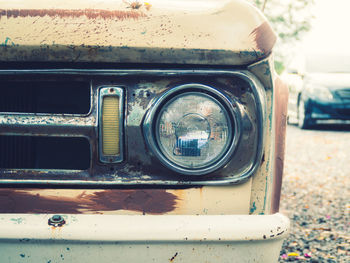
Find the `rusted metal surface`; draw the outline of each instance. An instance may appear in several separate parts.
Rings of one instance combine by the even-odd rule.
[[[12,227],[0,237],[0,248],[9,255],[18,256],[18,246],[22,251],[19,256],[27,259],[33,252],[43,258],[39,242],[32,246],[30,239],[25,241],[18,225],[31,228],[37,224],[34,214],[62,214],[67,225],[47,227],[49,215],[36,215],[44,218],[42,230],[30,234],[34,239],[42,233],[41,242],[63,239],[49,247],[55,260],[64,258],[63,254],[57,255],[68,242],[79,261],[83,253],[87,261],[101,260],[101,249],[112,260],[138,262],[141,254],[150,261],[155,259],[175,262],[180,260],[195,261],[203,255],[212,257],[212,261],[227,255],[227,262],[233,259],[272,262],[278,255],[282,240],[288,229],[288,220],[275,216],[248,216],[248,214],[269,214],[274,203],[272,199],[275,136],[274,93],[272,62],[270,58],[249,67],[249,71],[233,72],[196,70],[179,71],[134,70],[131,75],[127,70],[91,73],[87,70],[78,72],[41,72],[43,78],[73,75],[90,80],[92,92],[90,113],[84,116],[0,114],[0,133],[42,136],[83,136],[90,139],[92,166],[85,171],[29,170],[3,169],[0,173],[5,182],[30,187],[40,182],[42,188],[0,188],[0,214],[9,214],[0,220]],[[97,62],[157,64],[184,64],[245,66],[269,56],[275,42],[275,35],[260,12],[244,1],[204,1],[199,5],[191,1],[155,1],[151,4],[118,0],[114,1],[80,0],[75,1],[59,0],[46,1],[40,0],[0,1],[0,62],[53,62],[70,62],[70,66],[77,62]],[[188,177],[171,172],[159,163],[147,148],[141,128],[144,116],[158,96],[167,90],[183,83],[199,83],[213,86],[232,99],[241,113],[243,130],[237,150],[229,164],[221,170],[198,178]],[[97,161],[98,115],[96,108],[98,88],[107,85],[123,86],[126,91],[125,134],[124,143],[127,149],[125,162],[117,165],[103,165]],[[54,189],[61,184],[71,187],[93,184],[96,188],[103,184],[104,189]],[[22,239],[19,243],[3,241],[16,235]],[[176,243],[169,242],[169,232]],[[117,185],[123,185],[122,189],[111,189]],[[130,244],[115,244],[121,240]],[[81,248],[85,249],[84,253],[75,252]],[[12,78],[19,78],[17,70]],[[170,220],[168,215],[178,215]],[[37,73],[27,72],[31,77]],[[92,250],[86,250],[87,243]],[[172,250],[179,247],[179,252]],[[216,215],[203,217],[199,215]],[[132,244],[136,240],[143,240]]]
[[[236,183],[243,181],[252,175],[257,168],[262,150],[262,134],[264,129],[263,124],[265,117],[263,108],[265,103],[263,88],[251,73],[244,71],[184,70],[73,70],[23,71],[15,70],[11,71],[0,71],[1,77],[7,81],[27,81],[47,79],[51,81],[63,78],[68,81],[78,79],[91,83],[91,109],[88,115],[36,114],[16,114],[4,113],[0,114],[0,135],[15,135],[85,137],[89,140],[91,148],[91,165],[88,170],[80,171],[0,169],[0,183],[54,184],[79,185],[141,185],[212,185]],[[142,129],[144,117],[154,102],[163,92],[184,83],[198,83],[217,88],[231,98],[238,110],[243,134],[240,138],[233,154],[225,167],[210,174],[197,177],[184,176],[171,171],[154,156],[147,147]],[[98,140],[97,127],[98,114],[97,105],[99,87],[112,86],[124,87],[126,96],[125,133],[124,141],[126,152],[125,161],[117,165],[104,165],[99,162],[97,151]]]
[[[40,194],[40,189],[0,189],[0,213],[58,213],[67,214],[90,213],[97,213],[120,210],[135,211],[150,214],[162,214],[173,211],[175,208],[177,198],[176,196],[161,189],[146,190],[118,190],[86,191],[80,191],[74,196],[64,196],[65,191],[61,191],[62,195],[56,193],[52,196],[48,195]]]
[[[243,263],[253,262],[266,263],[277,262],[280,250],[284,237],[288,234],[289,219],[279,214],[263,216],[239,215],[213,215],[209,216],[193,215],[189,216],[153,215],[143,216],[139,215],[62,215],[67,223],[61,227],[48,227],[47,222],[52,215],[2,214],[0,218],[0,254],[1,262],[26,262],[30,263],[45,262],[125,262],[136,263],[141,261],[146,263],[183,262],[220,262],[227,263],[233,261]]]
[[[55,0],[44,2],[37,0],[17,1],[13,3],[1,0],[0,49],[0,61],[49,61],[151,63],[245,65],[257,61],[270,53],[274,43],[274,35],[264,17],[254,7],[243,1],[238,0],[228,1],[208,1],[204,4],[195,5],[190,1],[182,1],[178,3],[174,1],[155,1],[150,4],[144,3],[138,8],[126,1],[119,1],[100,3],[93,0],[72,2]]]
[[[170,257],[172,258],[168,260],[171,262],[173,262],[177,256],[178,254],[178,252],[177,251],[174,255],[174,256]]]
[[[263,158],[259,169],[253,178],[252,193],[250,205],[250,210],[251,214],[268,214],[278,212],[283,171],[284,153],[287,103],[288,97],[288,89],[273,70],[273,59],[270,57],[250,66],[249,70],[255,74],[263,84],[265,88],[267,100],[267,105],[266,109],[268,118],[266,123],[267,127],[265,137],[265,146]]]
[[[275,139],[275,145],[274,168],[274,179],[273,183],[272,196],[271,213],[275,213],[279,211],[280,196],[281,190],[284,163],[285,143],[286,130],[287,118],[288,94],[288,86],[278,77],[276,77],[275,82]]]
[[[264,22],[258,27],[252,31],[251,35],[256,43],[256,45],[258,49],[259,50],[265,54],[270,54],[276,42],[276,36],[268,22]]]
[[[255,61],[264,56],[258,51],[251,52],[249,51],[236,52],[228,50],[193,49],[175,48],[164,48],[134,47],[124,46],[122,47],[82,45],[78,46],[74,45],[64,45],[56,44],[52,45],[44,44],[40,46],[30,45],[24,45],[16,46],[10,38],[5,38],[0,45],[0,61],[7,62],[11,61],[18,62],[29,62],[33,61],[40,62],[87,62],[126,63],[156,63],[173,64],[224,65],[245,65]]]
[[[56,135],[67,136],[68,134],[74,136],[88,136],[94,133],[94,127],[97,126],[97,121],[95,116],[91,115],[88,117],[81,117],[65,115],[58,115],[54,116],[50,115],[24,114],[4,114],[0,113],[0,126],[2,130],[0,134],[5,135],[9,134],[32,135],[46,135],[50,134],[52,136]]]
[[[179,214],[203,214],[248,214],[251,185],[251,180],[250,180],[240,185],[224,187],[211,187],[180,189],[175,190],[167,189],[110,189],[100,190],[78,189],[40,189],[24,188],[20,189],[8,188],[4,188],[0,189],[0,213],[12,213],[35,214],[39,213],[52,214]]]
[[[274,130],[274,115],[273,111],[274,103],[274,82],[272,81],[274,72],[270,70],[273,68],[273,59],[270,57],[248,67],[249,70],[255,74],[264,85],[266,96],[266,105],[265,109],[267,118],[265,123],[264,144],[263,157],[261,160],[259,168],[253,177],[250,205],[250,214],[267,214],[271,213],[271,205],[273,181],[274,146],[274,137],[275,139]]]
[[[32,0],[11,2],[0,0],[2,10],[1,15],[0,32],[3,37],[0,41],[0,61],[56,62],[60,61],[69,62],[158,63],[221,65],[248,65],[269,55],[275,42],[275,36],[262,14],[245,2],[237,0],[229,1],[209,1],[199,6],[189,2],[179,4],[174,1],[154,1],[148,9],[145,4],[139,8],[133,7],[129,2],[121,1],[99,3],[93,0],[73,2],[67,1],[46,1]],[[63,177],[56,177],[57,183],[64,181],[71,184],[75,182],[84,184],[91,179],[92,172],[101,176],[95,183],[112,182],[118,184],[162,183],[181,184],[185,181],[192,185],[192,178],[179,178],[154,164],[152,169],[147,171],[154,162],[154,158],[148,154],[140,129],[143,113],[147,111],[158,94],[180,81],[174,77],[172,82],[166,81],[156,89],[154,79],[138,83],[118,77],[119,84],[112,81],[118,75],[113,72],[109,77],[103,76],[114,84],[132,85],[135,89],[128,92],[127,122],[131,124],[127,128],[127,137],[125,142],[130,150],[127,157],[130,163],[113,167],[103,166],[94,162],[90,170],[72,174],[63,173]],[[266,91],[267,104],[263,106],[267,119],[267,128],[262,138],[265,145],[260,165],[253,179],[248,181],[252,184],[250,200],[251,213],[264,214],[270,211],[271,197],[273,152],[272,147],[274,139],[273,126],[273,86],[270,60],[265,60],[248,68],[262,81]],[[255,145],[256,137],[252,136],[257,119],[253,105],[257,102],[248,93],[240,91],[238,86],[227,80],[218,80],[216,84],[223,88],[229,83],[227,94],[242,103],[241,108],[247,111],[245,120],[250,120],[250,125],[246,125],[246,132],[243,137],[245,145]],[[45,173],[53,178],[55,173],[51,171],[11,171],[6,174],[8,180],[16,181],[18,175],[24,178],[36,174],[42,183],[46,183]],[[238,158],[226,168],[225,174],[231,175],[240,169],[244,171],[247,167],[236,168],[253,155],[243,152],[242,159]],[[96,145],[92,139],[92,156],[96,156]],[[95,137],[94,127],[89,126],[89,136]],[[100,79],[95,79],[95,86],[106,83]],[[28,125],[29,133],[41,133],[33,130]],[[38,11],[29,13],[29,9]],[[207,79],[207,85],[213,80]],[[197,81],[205,79],[200,76]],[[243,144],[242,149],[247,149]]]
[[[47,16],[57,18],[55,17],[64,18],[75,18],[83,16],[87,17],[89,19],[95,19],[99,18],[108,19],[116,19],[121,20],[133,18],[131,19],[138,19],[139,17],[143,17],[147,16],[142,12],[130,11],[124,11],[114,10],[114,11],[95,9],[76,10],[62,9],[4,9],[0,9],[0,19],[4,17],[8,18],[27,17],[42,17]]]

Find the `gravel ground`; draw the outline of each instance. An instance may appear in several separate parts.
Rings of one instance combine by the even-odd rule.
[[[285,167],[280,211],[289,217],[291,221],[291,230],[288,239],[284,242],[280,258],[280,262],[300,261],[305,262],[350,262],[350,236],[349,231],[350,219],[350,126],[328,126],[319,126],[313,130],[301,130],[294,126],[288,126],[287,131]]]

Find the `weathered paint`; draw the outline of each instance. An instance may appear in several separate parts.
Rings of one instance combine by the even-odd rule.
[[[108,189],[104,190],[74,189],[32,189],[4,188],[0,189],[0,213],[30,213],[75,214],[189,214],[200,214],[204,215],[223,214],[248,214],[251,186],[251,180],[246,181],[248,182],[238,185],[222,187],[211,187],[180,189],[175,190],[167,189]]]
[[[132,19],[137,19],[141,17],[146,17],[145,13],[133,11],[121,11],[117,10],[109,11],[111,10],[89,9],[80,10],[64,9],[4,9],[0,9],[0,19],[4,17],[8,18],[27,17],[43,17],[47,16],[53,18],[77,18],[83,16],[89,19],[96,19],[100,18],[105,19],[115,19],[119,20]]]
[[[138,9],[133,9],[124,1],[118,1],[101,3],[95,0],[79,1],[75,3],[68,1],[55,1],[26,0],[13,2],[0,0],[1,11],[0,36],[0,61],[45,61],[98,62],[151,63],[244,65],[249,64],[267,56],[271,52],[274,42],[274,35],[264,16],[251,5],[244,1],[238,0],[228,1],[224,0],[216,1],[212,0],[200,5],[195,5],[190,1],[183,1],[179,4],[174,1],[152,1],[152,9],[144,5]]]
[[[146,190],[113,190],[91,191],[77,191],[74,196],[65,195],[65,190],[58,190],[52,195],[46,195],[44,190],[42,195],[40,189],[35,190],[27,189],[0,189],[0,213],[54,213],[75,214],[84,212],[87,213],[97,213],[120,210],[135,211],[150,214],[161,214],[169,212],[175,209],[177,197],[172,194],[160,189]]]
[[[274,137],[275,139],[274,130],[274,115],[273,111],[274,103],[274,89],[273,74],[273,59],[270,57],[248,67],[249,70],[255,74],[264,85],[266,94],[266,115],[268,116],[265,124],[267,128],[264,135],[264,154],[259,168],[253,178],[250,205],[250,210],[251,214],[269,214],[271,210],[272,189],[273,183],[273,173],[274,153]]]
[[[97,120],[96,116],[92,114],[89,116],[80,117],[69,115],[42,115],[42,116],[35,114],[12,114],[0,113],[0,125],[2,130],[0,134],[4,135],[8,135],[16,133],[23,135],[30,135],[34,134],[41,135],[45,135],[49,134],[54,135],[58,135],[71,134],[83,136],[87,136],[93,133],[94,126],[97,126]]]
[[[5,214],[0,217],[0,254],[1,262],[60,262],[64,260],[68,262],[164,262],[169,262],[172,258],[174,262],[228,262],[254,262],[267,263],[276,262],[284,237],[288,234],[289,222],[287,218],[279,214],[265,216],[237,215],[219,216],[221,215],[206,216],[194,215],[190,216],[152,215],[147,216],[107,215],[62,215],[67,223],[61,227],[52,228],[46,224],[52,215],[39,215]],[[10,219],[14,217],[23,219],[22,224],[17,224]]]
[[[171,256],[171,259],[168,260],[171,262],[173,262],[176,257],[177,257],[178,253],[177,251],[172,258]]]
[[[251,63],[269,54],[274,43],[274,35],[263,16],[249,5],[240,1],[220,1],[208,8],[190,9],[185,3],[183,11],[163,4],[158,7],[156,1],[148,14],[144,8],[135,12],[146,12],[146,16],[140,15],[137,22],[132,16],[125,15],[116,19],[102,18],[102,10],[109,10],[110,14],[118,14],[112,12],[131,12],[130,7],[119,1],[115,6],[101,6],[95,19],[94,29],[89,22],[92,15],[82,15],[82,7],[93,14],[97,10],[92,1],[87,1],[78,5],[68,3],[72,10],[71,15],[66,11],[59,17],[57,10],[66,10],[67,2],[63,1],[54,6],[52,2],[47,4],[37,1],[19,1],[14,4],[7,2],[2,5],[3,10],[7,10],[1,20],[0,29],[4,36],[4,43],[0,57],[2,61],[78,61],[101,62],[181,63],[188,64],[233,64],[238,65]],[[251,202],[256,208],[254,213],[264,213],[268,210],[270,197],[266,193],[270,191],[272,179],[270,165],[273,152],[268,146],[264,150],[264,161],[253,180],[253,188]],[[271,71],[272,65],[268,59],[250,67],[250,70],[257,75],[264,84],[267,91],[268,105],[266,109],[268,113],[268,129],[272,132],[273,122],[272,104],[273,98],[271,79]],[[39,12],[27,16],[25,12],[15,18],[16,13],[8,10],[28,10],[29,4],[33,10],[41,6],[43,10],[42,17]],[[273,134],[265,134],[265,145],[272,145]],[[147,107],[148,100],[143,98],[142,110]],[[55,6],[56,11],[48,12]],[[118,32],[118,37],[114,34],[109,32]],[[192,10],[191,16],[186,13]],[[188,32],[199,32],[193,35]]]
[[[178,198],[177,207],[173,212],[175,214],[188,214],[186,215],[194,214],[205,215],[244,214],[248,214],[249,212],[250,193],[252,184],[252,179],[250,179],[246,182],[238,185],[220,186],[205,186],[201,188],[196,188],[172,190],[167,190],[171,193],[175,194]]]
[[[272,89],[273,87],[274,66],[272,57],[271,56],[269,57],[249,66],[248,67],[249,71],[251,71],[258,78],[265,88],[266,89]]]
[[[181,189],[114,189],[100,190],[76,189],[0,189],[0,216],[2,231],[0,247],[10,257],[15,256],[38,262],[34,255],[44,258],[41,245],[23,237],[24,233],[43,241],[64,240],[47,246],[55,261],[63,259],[66,255],[58,254],[68,243],[77,256],[70,261],[84,256],[86,261],[101,260],[101,255],[106,255],[106,259],[134,262],[155,260],[162,262],[169,260],[194,262],[204,256],[206,260],[230,262],[234,258],[241,262],[247,261],[271,262],[278,257],[282,237],[286,234],[288,226],[278,218],[267,216],[260,217],[248,216],[249,209],[252,214],[267,214],[271,212],[272,199],[275,132],[274,95],[272,76],[272,60],[269,59],[248,68],[259,78],[266,88],[266,99],[267,127],[264,137],[265,148],[261,164],[254,177],[238,185]],[[207,9],[207,3],[195,6],[181,1],[180,8],[172,6],[170,1],[153,1],[152,8],[132,6],[132,2],[122,1],[103,3],[98,7],[95,0],[79,1],[13,1],[0,1],[1,8],[7,10],[0,23],[0,61],[37,62],[45,61],[82,62],[161,63],[187,64],[248,65],[269,55],[274,44],[274,35],[261,14],[243,1],[209,1],[212,5]],[[118,214],[113,219],[96,215],[64,215],[68,223],[60,228],[47,226],[48,215],[36,215],[46,224],[36,229],[39,222],[33,213],[51,213],[91,214]],[[135,99],[133,107],[145,111],[151,101],[143,95]],[[30,9],[44,9],[43,14],[15,16],[13,10]],[[121,214],[155,214],[157,217],[147,216],[122,218]],[[247,214],[247,216],[203,217],[194,215],[220,215]],[[27,215],[11,215],[13,220],[6,222],[4,213],[16,213],[16,211]],[[8,238],[17,238],[19,244],[8,242]],[[141,229],[145,232],[142,242],[130,243],[141,239]],[[89,15],[81,15],[81,10],[90,10]],[[171,219],[170,215],[193,215],[192,217],[176,216]],[[89,222],[83,220],[80,216],[90,216]],[[175,244],[169,241],[170,234],[174,236]],[[138,16],[129,15],[136,9]],[[132,167],[126,167],[126,173],[132,171]],[[92,240],[92,244],[88,243],[90,249],[86,249],[86,243]],[[149,245],[149,240],[159,241]],[[63,16],[56,15],[59,9]],[[70,15],[67,6],[73,10]],[[50,17],[51,8],[55,9]],[[97,9],[96,18],[92,17]],[[69,243],[69,238],[75,242]],[[60,180],[65,181],[64,175]]]
[[[249,70],[255,74],[263,84],[265,88],[267,96],[267,113],[269,117],[266,124],[269,128],[265,137],[265,152],[261,164],[261,168],[253,178],[251,202],[250,203],[250,210],[251,214],[268,214],[278,212],[283,172],[284,153],[286,126],[286,120],[288,93],[288,89],[274,71],[273,61],[271,57],[249,66]]]
[[[284,161],[285,143],[287,116],[288,94],[288,86],[278,77],[276,77],[275,82],[275,138],[275,145],[274,168],[274,179],[273,183],[272,196],[271,213],[275,213],[279,211],[280,195],[282,182]]]
[[[221,242],[244,241],[254,240],[257,241],[276,239],[286,235],[289,230],[289,222],[288,218],[280,214],[262,216],[260,215],[204,215],[150,215],[146,216],[140,215],[80,215],[64,214],[60,215],[44,214],[2,214],[0,218],[0,228],[1,238],[19,239],[23,242],[35,241],[37,239],[51,237],[56,240],[76,241],[80,240],[93,241],[154,241],[203,242]],[[52,227],[47,224],[54,217],[58,217],[66,222],[61,228],[56,229],[56,236],[52,236]],[[31,241],[24,237],[20,229],[23,229],[29,226],[38,231]],[[153,231],[160,226],[164,227],[163,230],[167,229],[169,231]],[[22,219],[20,223],[16,222],[18,218]],[[148,227],[143,224],[148,224],[153,227]],[[9,228],[13,228],[12,232]]]
[[[276,36],[268,22],[264,22],[258,27],[252,31],[251,35],[253,36],[256,43],[257,49],[266,54],[269,54],[272,50],[272,49],[276,42]]]
[[[251,175],[259,164],[262,146],[259,139],[263,129],[263,124],[258,124],[265,118],[260,107],[255,105],[264,104],[263,87],[251,73],[245,71],[185,70],[152,70],[148,69],[128,70],[49,70],[45,72],[38,70],[21,70],[0,71],[0,80],[6,79],[6,83],[19,81],[25,85],[33,80],[54,82],[63,78],[67,81],[79,79],[91,84],[91,108],[88,115],[16,113],[0,113],[0,135],[60,136],[75,137],[84,137],[89,140],[91,147],[91,164],[90,169],[79,171],[56,170],[10,169],[0,169],[0,183],[52,184],[69,185],[127,185],[131,186],[143,184],[151,185],[208,185],[227,184],[244,180]],[[177,86],[182,83],[199,83],[213,87],[219,87],[231,98],[241,117],[240,127],[243,133],[232,157],[225,167],[208,176],[202,176],[196,180],[176,174],[170,171],[155,158],[147,147],[142,129],[144,117],[154,101],[165,91]],[[126,154],[124,162],[115,167],[101,164],[98,159],[96,142],[98,138],[96,131],[98,127],[98,113],[97,106],[99,87],[106,86],[120,86],[125,88],[127,105],[125,115],[125,142]],[[58,91],[60,86],[55,87]]]

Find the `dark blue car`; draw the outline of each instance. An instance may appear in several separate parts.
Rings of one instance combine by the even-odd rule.
[[[293,70],[289,72],[288,79],[290,96],[288,113],[290,121],[296,120],[299,127],[303,129],[308,128],[318,123],[331,122],[329,123],[340,122],[346,122],[350,121],[350,60],[344,56],[317,56],[316,55],[306,57],[305,62],[305,70]]]

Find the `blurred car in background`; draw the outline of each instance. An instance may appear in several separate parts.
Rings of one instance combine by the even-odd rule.
[[[350,121],[350,61],[345,55],[329,55],[313,54],[306,56],[297,62],[292,63],[292,65],[283,75],[283,79],[288,83],[289,91],[288,119],[290,123],[297,122],[298,126],[303,129],[309,128],[318,123],[326,123],[346,122]]]

